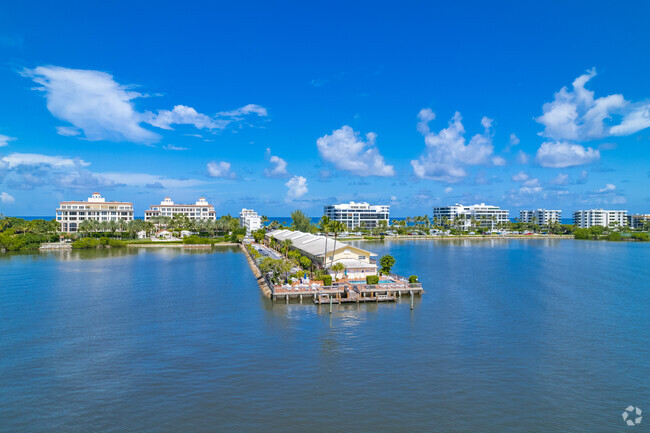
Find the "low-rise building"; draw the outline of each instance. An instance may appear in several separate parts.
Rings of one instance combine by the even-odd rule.
[[[260,229],[262,225],[261,222],[261,218],[255,211],[251,209],[247,209],[243,208],[239,215],[240,227],[246,228],[247,234],[250,234],[255,231]]]
[[[459,225],[462,230],[469,230],[474,225],[485,228],[494,229],[498,224],[508,222],[509,220],[509,211],[501,209],[496,206],[483,204],[463,205],[458,203],[452,206],[442,206],[433,208],[433,219],[437,224],[441,224],[449,226],[454,224]]]
[[[60,202],[56,212],[56,219],[60,226],[60,231],[70,233],[77,232],[81,223],[85,220],[93,220],[101,222],[114,221],[132,221],[134,218],[133,204],[129,202],[116,202],[118,201],[107,202],[99,193],[95,192],[85,201],[66,201]]]
[[[145,211],[144,219],[149,220],[155,217],[163,216],[170,217],[170,218],[177,214],[182,214],[190,219],[199,220],[216,220],[216,213],[214,207],[208,203],[206,199],[202,197],[197,200],[195,204],[177,204],[172,201],[170,197],[165,197],[163,201],[158,205],[154,205],[150,206],[150,209]]]
[[[298,231],[286,230],[276,230],[266,234],[266,240],[275,239],[278,243],[288,239],[292,242],[291,248],[298,251],[304,256],[309,258],[315,266],[322,268],[330,268],[333,264],[340,263],[344,265],[345,269],[344,274],[347,279],[360,279],[365,280],[366,275],[377,275],[377,264],[371,258],[377,254],[339,241],[335,242],[334,238],[306,233]]]
[[[627,210],[615,210],[593,209],[588,210],[579,210],[574,212],[574,224],[579,228],[588,228],[594,226],[612,227],[615,226],[623,226],[627,225]]]
[[[366,202],[357,203],[353,201],[349,203],[330,205],[324,207],[324,215],[333,221],[339,221],[343,223],[350,229],[355,229],[360,227],[370,229],[378,227],[380,221],[384,221],[388,224],[390,212],[390,206],[386,205],[371,205]]]
[[[561,222],[561,210],[535,209],[537,210],[521,210],[519,218],[520,222],[529,223],[533,223],[538,225],[543,226],[547,225],[552,222]]]
[[[627,215],[627,217],[628,225],[633,229],[645,227],[644,226],[645,223],[650,221],[650,214],[642,214],[638,215]]]

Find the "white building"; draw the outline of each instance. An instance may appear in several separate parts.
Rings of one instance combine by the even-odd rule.
[[[519,221],[526,223],[534,223],[540,226],[544,226],[549,224],[551,222],[561,222],[561,210],[556,210],[538,209],[536,210],[521,210],[520,212]]]
[[[623,226],[627,225],[627,211],[623,210],[613,210],[592,209],[588,210],[580,210],[574,212],[574,224],[580,228],[588,228],[596,225],[606,227],[619,226]]]
[[[475,220],[477,226],[486,228],[493,229],[500,223],[504,223],[509,221],[509,211],[501,209],[497,206],[487,205],[483,203],[466,206],[458,203],[452,206],[433,207],[433,218],[436,223],[452,225],[456,220],[462,230],[469,230],[472,226],[472,221]]]
[[[186,216],[190,219],[199,220],[216,220],[216,213],[214,207],[211,205],[202,197],[197,200],[195,204],[175,204],[170,197],[165,197],[163,201],[158,205],[154,205],[150,206],[150,209],[145,211],[144,219],[149,220],[155,217],[161,216],[172,217],[176,214],[182,214]]]
[[[262,225],[261,223],[261,219],[255,211],[251,209],[247,209],[243,208],[239,215],[240,227],[245,227],[248,235],[255,231],[260,229]]]
[[[324,207],[324,216],[327,216],[330,220],[343,222],[349,229],[354,229],[362,226],[369,229],[378,227],[380,221],[385,221],[388,225],[390,210],[390,206],[386,205],[371,205],[366,202],[357,203],[353,201],[349,203],[334,205],[329,205]]]
[[[66,201],[60,202],[56,212],[56,219],[60,224],[60,231],[69,233],[78,231],[79,225],[83,220],[93,220],[101,222],[123,220],[131,222],[134,218],[133,204],[129,202],[108,202],[98,193],[93,193],[91,197],[86,201]]]

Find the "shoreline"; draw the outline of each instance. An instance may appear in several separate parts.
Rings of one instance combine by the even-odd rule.
[[[408,240],[416,241],[423,240],[443,241],[458,240],[492,240],[535,239],[539,240],[544,239],[574,239],[574,235],[524,235],[502,236],[491,236],[469,235],[463,235],[459,236],[387,236],[383,239],[377,238],[367,238],[363,237],[359,238],[338,238],[341,242],[364,241],[377,241]]]
[[[162,243],[161,244],[155,243],[139,243],[127,244],[126,247],[140,247],[151,248],[170,247],[193,248],[211,248],[215,246],[237,246],[240,244],[229,242],[223,242],[225,243],[207,244],[193,244],[171,243],[166,244]]]

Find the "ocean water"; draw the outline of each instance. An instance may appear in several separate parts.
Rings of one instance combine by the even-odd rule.
[[[620,416],[628,404],[650,411],[650,266],[650,244],[528,239],[502,240],[360,242],[359,246],[396,257],[395,271],[403,275],[418,274],[427,293],[410,310],[408,299],[396,304],[335,305],[331,316],[328,306],[270,301],[262,297],[243,255],[236,247],[219,247],[210,252],[172,248],[148,248],[0,255],[0,432],[171,432],[262,431],[267,432],[538,431],[605,432],[630,430]],[[633,431],[648,430],[644,422]]]

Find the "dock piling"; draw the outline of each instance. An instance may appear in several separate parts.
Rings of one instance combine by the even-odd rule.
[[[412,290],[408,291],[410,292],[410,309],[413,310],[414,304],[414,295]]]
[[[330,294],[330,307],[329,312],[330,316],[332,314],[332,310],[333,300],[332,296]]]

